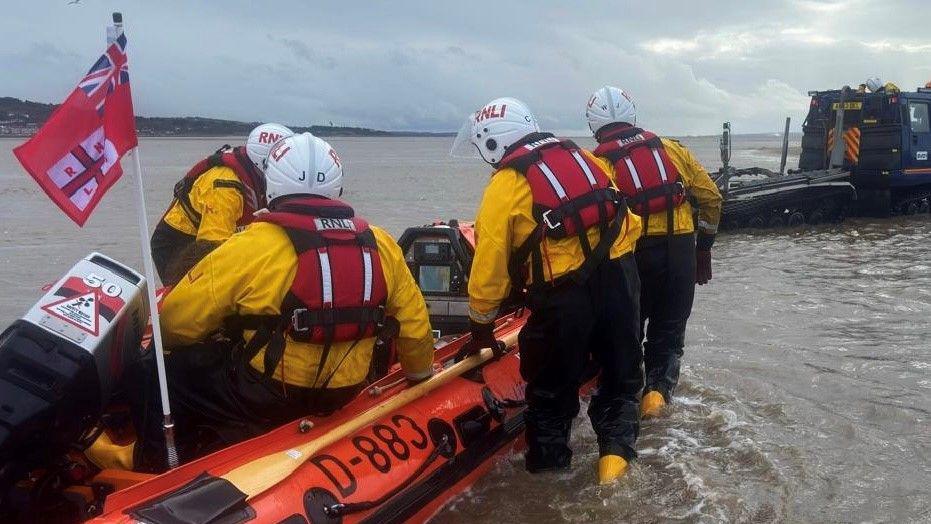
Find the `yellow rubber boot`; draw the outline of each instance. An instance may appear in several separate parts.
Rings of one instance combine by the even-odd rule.
[[[84,453],[87,458],[98,467],[102,469],[117,469],[131,471],[133,467],[133,458],[135,442],[124,445],[117,444],[112,441],[105,430],[98,438]]]
[[[603,485],[612,483],[624,474],[628,467],[628,463],[623,457],[616,455],[606,455],[599,458],[598,467],[599,484]]]
[[[666,405],[665,400],[661,393],[654,391],[649,391],[642,397],[640,409],[641,417],[643,419],[655,417],[659,416],[662,410]]]

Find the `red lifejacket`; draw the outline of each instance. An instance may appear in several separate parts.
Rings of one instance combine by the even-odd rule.
[[[218,180],[214,182],[215,187],[226,187],[238,190],[243,195],[243,211],[242,215],[237,223],[237,227],[244,227],[253,221],[253,212],[266,206],[264,175],[259,171],[248,157],[244,145],[231,149],[227,144],[210,156],[198,162],[188,172],[175,186],[174,195],[191,222],[197,227],[202,219],[201,215],[192,205],[190,199],[190,193],[196,180],[207,171],[215,167],[227,167],[233,170],[239,181]]]
[[[607,256],[620,231],[620,226],[626,213],[623,201],[606,173],[571,141],[554,137],[548,134],[540,134],[532,137],[528,143],[520,145],[506,155],[499,164],[500,168],[514,168],[525,176],[530,186],[533,202],[533,215],[538,224],[536,229],[516,251],[512,258],[511,279],[523,282],[523,266],[529,257],[531,262],[532,282],[543,283],[542,264],[538,247],[544,236],[558,239],[577,235],[587,260],[572,275],[582,281]],[[590,246],[587,231],[593,227],[601,228],[601,238],[597,246]]]
[[[280,316],[250,317],[243,325],[254,327],[264,324],[269,330],[263,339],[249,341],[252,346],[268,342],[265,357],[265,373],[270,376],[284,353],[284,333],[296,340],[324,345],[317,377],[322,370],[332,343],[360,340],[378,335],[386,320],[387,286],[374,235],[367,222],[355,216],[352,208],[341,201],[315,197],[293,197],[277,205],[268,213],[259,215],[254,221],[273,223],[283,228],[291,241],[297,255],[297,268],[295,278],[280,308]]]
[[[678,169],[669,157],[662,144],[660,137],[648,131],[634,127],[626,127],[605,137],[594,151],[595,155],[609,160],[614,166],[618,190],[624,195],[630,208],[638,215],[645,216],[666,210],[670,212],[685,201],[685,193]]]

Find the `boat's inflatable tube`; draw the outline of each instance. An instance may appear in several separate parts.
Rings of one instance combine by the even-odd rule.
[[[388,399],[408,386],[398,369],[370,387],[337,414],[327,418],[298,420],[260,437],[226,449],[108,497],[104,513],[95,522],[147,522],[158,523],[207,522],[404,522],[425,520],[490,467],[496,455],[513,450],[523,430],[524,390],[515,349],[499,360],[485,365],[480,372],[460,377],[389,414],[311,457],[289,478],[249,501],[216,500],[228,496],[228,491],[196,489],[209,477],[218,477],[252,460],[312,441],[351,418]],[[496,334],[500,337],[520,329],[525,319],[519,316],[503,319]],[[465,339],[460,339],[437,351],[437,362],[448,363]],[[229,506],[234,503],[224,514],[212,514],[210,508]]]

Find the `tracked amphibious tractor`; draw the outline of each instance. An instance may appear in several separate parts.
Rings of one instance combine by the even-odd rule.
[[[930,212],[931,206],[931,162],[928,155],[931,150],[931,88],[919,88],[913,92],[904,92],[889,84],[874,91],[844,89],[811,92],[810,110],[803,125],[802,149],[797,170],[785,171],[788,148],[788,119],[784,137],[780,172],[759,168],[736,168],[730,165],[730,125],[725,123],[721,142],[722,169],[712,175],[725,198],[722,224],[724,228],[790,226],[840,220],[847,215],[868,216],[911,215]]]

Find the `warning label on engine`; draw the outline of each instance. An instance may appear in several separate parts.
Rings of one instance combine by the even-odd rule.
[[[78,327],[95,336],[99,334],[99,319],[100,303],[99,297],[95,290],[87,293],[71,297],[43,306],[42,309],[52,315]]]

